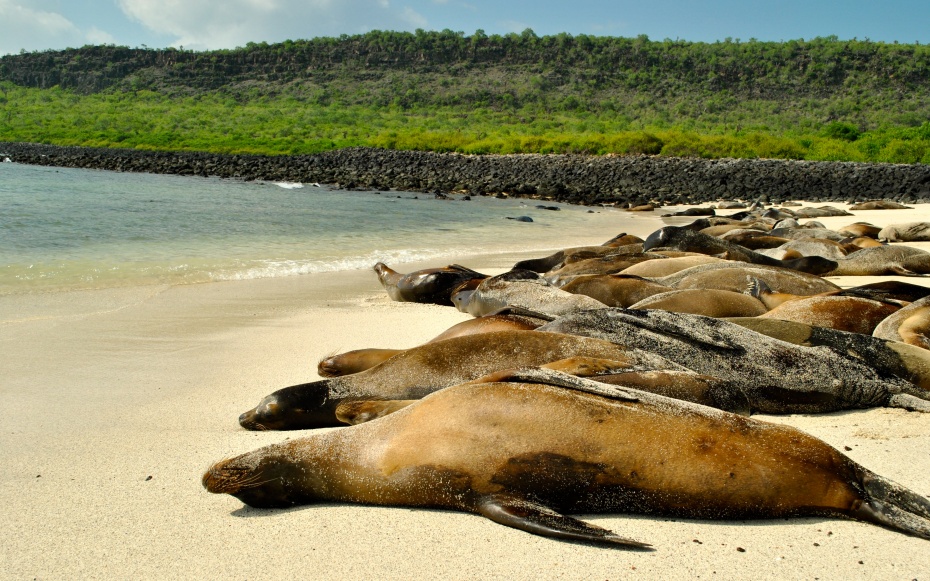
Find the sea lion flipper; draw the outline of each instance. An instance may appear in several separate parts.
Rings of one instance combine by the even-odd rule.
[[[345,424],[354,425],[374,420],[393,413],[420,400],[350,400],[339,403],[335,411],[336,418]]]
[[[930,401],[908,394],[899,393],[891,396],[888,401],[887,407],[891,407],[902,408],[911,411],[930,413]]]
[[[545,506],[523,499],[499,494],[485,497],[478,503],[477,512],[493,522],[542,536],[632,548],[652,550],[651,545],[619,536],[611,531],[556,512]]]

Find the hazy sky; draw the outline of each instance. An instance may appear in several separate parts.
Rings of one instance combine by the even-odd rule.
[[[0,54],[101,44],[156,47],[179,46],[197,50],[243,46],[249,42],[266,42],[360,33],[372,30],[455,30],[471,34],[477,29],[500,34],[532,28],[539,35],[560,33],[629,36],[644,34],[657,41],[665,38],[712,42],[726,37],[774,41],[835,35],[842,39],[868,38],[874,41],[930,43],[930,0],[494,0],[0,0]]]

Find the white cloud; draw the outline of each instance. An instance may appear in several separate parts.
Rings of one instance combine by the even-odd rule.
[[[25,6],[22,1],[0,0],[0,54],[17,53],[20,49],[33,50],[43,50],[50,47],[79,46],[87,43],[88,39],[74,24],[60,14],[54,12],[39,10]]]
[[[306,39],[318,36],[334,36],[366,32],[373,29],[394,30],[409,30],[426,27],[427,20],[411,8],[384,0],[226,0],[219,2],[212,0],[116,0],[124,14],[155,32],[172,36],[174,45],[192,49],[231,48],[260,40],[276,42],[288,39]]]

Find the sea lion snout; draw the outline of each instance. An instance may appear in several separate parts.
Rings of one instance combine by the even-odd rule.
[[[249,430],[273,430],[306,429],[339,426],[343,424],[335,417],[335,406],[338,402],[329,401],[330,380],[322,380],[314,382],[287,387],[268,395],[254,408],[240,415],[239,422],[242,427]]]
[[[241,456],[217,462],[206,471],[202,478],[202,484],[207,491],[217,494],[230,494],[250,506],[257,508],[280,508],[292,506],[298,502],[308,502],[304,494],[298,499],[292,494],[288,485],[289,479],[276,466],[255,458],[253,454],[246,454]]]

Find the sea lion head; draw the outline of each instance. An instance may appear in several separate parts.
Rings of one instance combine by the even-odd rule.
[[[308,475],[313,470],[303,470],[299,475],[293,468],[302,462],[288,445],[288,443],[264,447],[242,455],[220,461],[212,465],[202,477],[202,484],[209,492],[219,494],[230,494],[249,506],[259,508],[281,508],[310,503],[315,500],[311,486],[307,486]]]
[[[332,403],[329,398],[331,379],[287,387],[268,395],[254,408],[240,415],[239,422],[242,427],[251,430],[272,430],[305,429],[343,425],[336,418]]]

